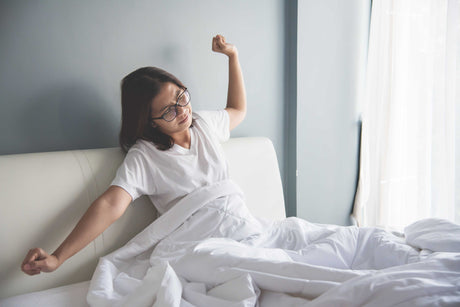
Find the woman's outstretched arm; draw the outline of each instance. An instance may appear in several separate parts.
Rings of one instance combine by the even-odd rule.
[[[227,55],[229,60],[229,79],[227,101],[226,109],[229,115],[230,121],[230,130],[234,129],[238,125],[242,122],[246,114],[246,94],[243,76],[239,61],[237,48],[233,45],[226,42],[224,36],[218,35],[213,38],[212,46],[212,50]]]
[[[29,251],[21,265],[22,271],[29,275],[35,275],[41,272],[51,272],[55,270],[67,259],[74,255],[92,241],[107,228],[120,217],[121,217],[131,202],[131,196],[122,188],[115,186],[110,186],[99,198],[94,201],[68,236],[56,250],[50,255],[40,248],[34,248]]]

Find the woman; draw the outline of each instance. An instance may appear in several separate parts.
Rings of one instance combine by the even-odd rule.
[[[229,81],[227,103],[225,110],[192,114],[190,95],[186,87],[174,76],[158,68],[147,67],[136,70],[122,80],[122,126],[120,134],[120,146],[128,152],[111,185],[100,197],[93,202],[70,234],[53,253],[49,254],[40,248],[34,248],[29,251],[21,265],[22,271],[30,275],[54,271],[66,260],[82,249],[99,235],[122,215],[133,200],[144,194],[149,195],[161,214],[165,212],[184,196],[198,187],[223,179],[227,176],[225,163],[216,143],[229,137],[229,131],[233,129],[244,119],[246,112],[246,96],[243,78],[236,47],[226,42],[224,36],[218,35],[212,39],[212,50],[227,56],[229,60]]]

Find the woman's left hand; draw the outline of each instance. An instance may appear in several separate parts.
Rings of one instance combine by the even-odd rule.
[[[221,35],[217,35],[213,37],[212,46],[212,50],[215,52],[222,53],[230,57],[237,55],[237,49],[234,45],[227,43],[226,44],[225,38]]]

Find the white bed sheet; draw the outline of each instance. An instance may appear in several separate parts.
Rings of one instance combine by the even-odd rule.
[[[119,250],[101,258],[92,279],[87,298],[91,306],[175,306],[179,307],[200,306],[274,306],[276,301],[281,306],[431,306],[435,304],[446,306],[460,306],[460,236],[447,234],[460,233],[460,226],[435,220],[422,221],[408,228],[405,233],[407,240],[380,229],[313,224],[297,218],[290,218],[272,223],[255,218],[247,211],[240,190],[231,182],[220,182],[193,192],[154,222]],[[428,237],[427,228],[431,230]],[[426,249],[433,246],[435,250]]]
[[[290,218],[272,223],[254,218],[245,208],[241,192],[231,181],[202,188],[188,195],[182,202],[159,218],[123,247],[101,258],[91,281],[18,296],[0,302],[0,306],[88,306],[86,300],[95,306],[232,306],[414,306],[460,306],[460,226],[441,220],[430,219],[420,221],[406,228],[404,236],[399,237],[379,229],[313,224],[297,218]]]

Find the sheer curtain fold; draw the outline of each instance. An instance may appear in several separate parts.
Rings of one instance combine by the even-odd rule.
[[[428,217],[439,217],[453,220],[455,215],[455,106],[459,96],[456,92],[457,76],[456,72],[460,7],[459,0],[373,0],[372,9],[366,81],[363,100],[360,175],[353,216],[359,225],[384,227],[399,230],[416,220]]]

